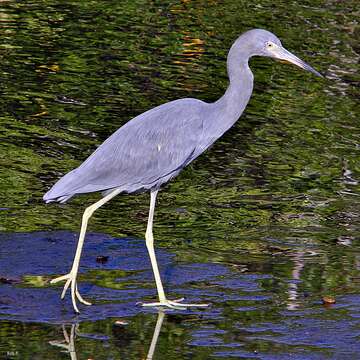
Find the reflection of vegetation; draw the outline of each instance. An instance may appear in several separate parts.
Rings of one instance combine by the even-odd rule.
[[[118,281],[128,273],[124,271],[114,270],[92,270],[87,273],[85,280],[90,281],[100,286],[119,290],[128,288],[131,282],[123,281]]]
[[[77,198],[65,206],[44,206],[41,196],[55,180],[78,164],[108,135],[131,117],[155,105],[174,98],[192,96],[211,101],[219,97],[226,86],[225,59],[228,48],[239,33],[251,27],[266,27],[279,35],[287,47],[327,74],[333,80],[320,82],[287,65],[271,65],[268,59],[252,59],[256,79],[254,95],[241,121],[209,151],[186,170],[160,194],[155,226],[156,237],[162,245],[171,247],[181,261],[211,261],[246,267],[257,273],[273,272],[281,279],[291,276],[293,249],[316,252],[316,259],[306,263],[302,271],[300,291],[352,291],[356,290],[358,230],[360,223],[358,199],[360,167],[358,116],[359,111],[357,82],[358,50],[355,2],[294,2],[265,0],[254,2],[226,0],[222,2],[148,2],[140,1],[102,2],[74,2],[42,1],[38,4],[23,2],[4,2],[0,13],[2,42],[0,46],[1,91],[0,134],[0,231],[29,231],[59,229],[78,231],[82,210],[99,195]],[[144,236],[149,199],[147,195],[119,197],[95,215],[90,224],[91,230],[120,235]],[[115,287],[115,273],[95,272],[84,275],[104,286]],[[28,285],[43,286],[42,278],[30,277],[25,279]],[[56,101],[62,96],[81,101],[82,106]],[[39,327],[23,326],[29,331],[38,331],[40,337],[48,336]],[[279,252],[285,256],[282,264],[275,264],[273,255]],[[285,286],[264,281],[263,287]],[[353,182],[344,176],[344,162]],[[253,319],[254,311],[247,315]]]
[[[178,352],[186,343],[188,339],[187,333],[188,321],[198,321],[198,317],[187,316],[184,320],[179,316],[168,314],[165,320],[160,316],[160,323],[156,314],[142,314],[129,321],[129,325],[120,326],[115,323],[114,319],[105,321],[81,323],[77,325],[67,326],[70,332],[66,330],[66,326],[58,327],[50,327],[31,324],[14,324],[2,322],[0,332],[1,336],[0,345],[0,354],[2,349],[7,349],[8,358],[22,358],[36,354],[44,354],[45,358],[57,359],[64,358],[63,353],[68,353],[68,358],[75,358],[78,353],[78,359],[86,358],[107,359],[111,358],[138,359],[145,359],[150,349],[154,351],[154,360],[158,358],[157,354],[162,354],[169,359],[178,359]],[[44,341],[34,346],[32,337],[26,336],[26,331],[34,336],[41,337]],[[199,351],[204,355],[199,359],[206,359],[205,355],[209,354],[209,350]],[[154,331],[159,331],[159,337],[154,340]],[[17,345],[17,341],[22,338],[21,349]],[[111,342],[106,341],[111,337]]]
[[[27,286],[38,287],[43,287],[47,285],[49,280],[45,277],[43,276],[25,275],[23,278],[23,284]]]

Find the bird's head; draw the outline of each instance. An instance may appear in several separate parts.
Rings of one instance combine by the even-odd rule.
[[[287,50],[283,47],[280,40],[272,33],[268,31],[260,29],[254,29],[249,31],[248,31],[239,37],[239,39],[245,48],[247,48],[249,57],[254,56],[264,56],[273,58],[294,64],[301,68],[311,72],[318,76],[322,77],[323,76],[309,65]]]

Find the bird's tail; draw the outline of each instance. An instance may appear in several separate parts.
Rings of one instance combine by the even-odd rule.
[[[68,173],[58,180],[58,182],[54,184],[52,188],[43,196],[43,199],[46,203],[55,202],[65,203],[67,201],[76,194],[75,190],[78,184],[79,179],[76,175],[76,168],[74,170]]]
[[[50,191],[43,196],[43,201],[44,199],[45,203],[56,202],[63,203],[67,202],[70,198],[74,196],[73,194],[71,195],[66,195],[55,198],[50,196],[49,193]]]

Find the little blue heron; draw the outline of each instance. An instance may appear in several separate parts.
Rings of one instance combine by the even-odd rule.
[[[160,187],[178,174],[181,170],[195,159],[227,131],[238,119],[246,107],[253,90],[253,75],[248,65],[249,59],[253,56],[264,56],[282,60],[292,63],[319,76],[322,75],[283,47],[280,41],[273,33],[260,29],[254,29],[243,33],[233,44],[227,56],[227,69],[230,82],[225,94],[213,103],[208,103],[192,98],[183,98],[160,105],[137,116],[120,128],[106,140],[77,168],[64,175],[43,197],[45,202],[57,202],[64,203],[75,195],[101,191],[103,198],[84,210],[78,243],[72,267],[69,273],[52,280],[51,283],[66,281],[61,297],[62,299],[71,284],[72,303],[75,311],[79,312],[76,302],[76,298],[83,304],[90,305],[79,293],[77,283],[78,268],[88,222],[94,211],[120,193],[131,193],[150,190],[150,207],[145,238],[158,293],[158,302],[143,304],[145,306],[161,306],[173,308],[185,308],[191,306],[207,306],[207,304],[185,304],[181,302],[183,299],[171,301],[166,298],[160,276],[153,246],[154,241],[152,228],[156,198]]]

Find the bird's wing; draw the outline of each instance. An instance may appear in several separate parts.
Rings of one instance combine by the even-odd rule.
[[[203,152],[198,149],[203,128],[201,113],[206,104],[198,100],[192,99],[182,99],[159,106],[140,115],[127,123],[112,135],[83,163],[79,167],[67,174],[56,183],[43,199],[47,200],[73,194],[97,191],[120,187],[129,192],[151,187],[162,179],[174,175],[194,158],[194,154]]]

